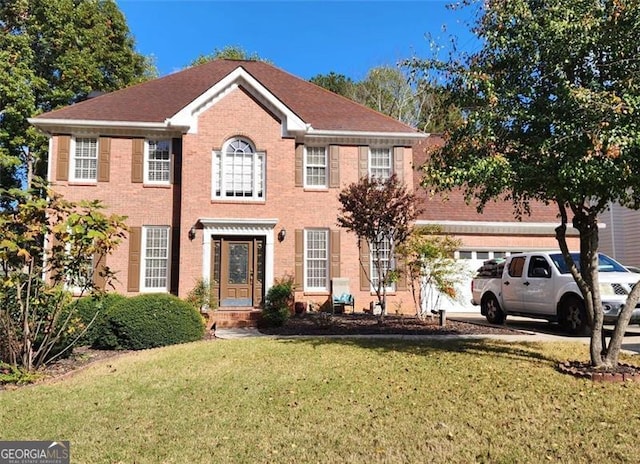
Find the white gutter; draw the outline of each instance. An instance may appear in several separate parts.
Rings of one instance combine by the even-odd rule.
[[[173,129],[186,130],[189,127],[181,126],[173,126],[168,118],[163,122],[143,122],[121,121],[84,120],[74,119],[61,119],[39,118],[27,118],[29,123],[37,127],[43,128],[61,126],[71,127],[100,128],[138,129],[157,130]]]
[[[428,138],[430,134],[418,132],[377,132],[355,131],[322,130],[317,130],[311,127],[309,127],[306,133],[307,136],[314,137],[351,137],[374,138],[402,138],[419,140]]]
[[[442,232],[447,233],[476,234],[486,234],[509,235],[513,234],[528,235],[544,235],[555,234],[555,230],[559,224],[548,222],[533,222],[529,223],[517,222],[477,221],[456,221],[416,220],[415,226],[437,226],[441,228]],[[569,225],[567,229],[567,234],[571,236],[578,235],[578,231]]]

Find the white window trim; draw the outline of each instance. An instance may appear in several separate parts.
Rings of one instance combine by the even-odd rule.
[[[307,229],[304,229],[304,243],[303,247],[304,253],[303,263],[304,271],[303,278],[304,282],[303,286],[305,292],[325,292],[329,290],[329,277],[330,245],[330,238],[329,229],[319,228],[311,228]],[[326,277],[324,286],[320,287],[313,287],[307,286],[308,256],[308,232],[324,232],[326,239],[326,248],[325,271]]]
[[[379,150],[384,149],[388,151],[389,157],[389,177],[382,178],[385,180],[390,177],[394,174],[394,158],[393,147],[383,146],[375,146],[369,147],[368,160],[368,174],[371,179],[372,176],[372,160],[373,156],[372,151],[375,150]]]
[[[151,185],[170,185],[173,177],[173,160],[172,141],[171,139],[161,138],[156,139],[152,138],[150,139],[145,139],[144,143],[143,172],[144,179],[143,177],[144,184]],[[169,144],[169,176],[168,180],[164,181],[152,180],[149,179],[149,154],[150,156],[149,141],[151,140],[160,141],[164,140],[168,140]]]
[[[78,296],[89,292],[88,288],[92,284],[82,286],[75,285],[70,275],[66,275],[65,278],[64,286],[67,291],[71,292],[74,296]],[[93,281],[96,270],[93,256],[87,257],[87,263],[91,263],[90,273],[89,274],[88,279]],[[68,255],[72,254],[71,253],[71,244],[66,242],[65,246],[65,250]]]
[[[99,165],[100,141],[98,136],[90,135],[84,135],[82,136],[72,136],[70,141],[69,164],[69,173],[68,177],[70,182],[83,183],[97,183]],[[75,173],[76,169],[76,138],[85,139],[96,139],[96,174],[95,178],[77,178]]]
[[[142,226],[140,269],[140,284],[139,289],[140,293],[158,293],[169,292],[169,289],[171,277],[170,273],[171,269],[171,235],[169,226],[155,225]],[[147,259],[146,255],[147,247],[147,231],[150,229],[163,229],[167,231],[166,262],[166,287],[146,287],[146,278]]]
[[[215,150],[212,152],[211,169],[211,197],[214,201],[237,202],[266,202],[266,179],[267,161],[266,152],[255,150],[254,145],[247,140],[241,137],[235,137],[226,141],[221,150]],[[257,172],[257,159],[262,158],[262,167],[261,178],[255,175],[252,177],[252,187],[253,195],[250,197],[237,197],[233,196],[229,197],[225,195],[226,191],[224,190],[225,182],[224,182],[228,167],[225,161],[226,152],[228,145],[236,140],[245,140],[254,149],[253,154],[253,172]],[[216,178],[218,173],[216,171],[216,156],[220,156],[221,173],[219,173],[220,179],[220,194],[216,195]],[[262,185],[262,196],[257,195],[260,182]]]
[[[309,189],[320,189],[325,190],[328,188],[329,166],[329,161],[328,150],[326,146],[313,146],[309,147],[305,146],[304,149],[303,165],[304,181],[304,188]],[[308,183],[308,175],[307,167],[309,166],[308,161],[308,148],[324,148],[325,158],[325,162],[324,166],[325,170],[325,174],[324,183],[320,185],[312,185]],[[319,165],[311,165],[314,166],[321,166]]]
[[[375,263],[374,248],[369,244],[370,249],[369,258],[369,274],[372,278],[371,279],[371,293],[376,292],[376,288],[377,286],[374,282],[373,276],[376,271]],[[396,263],[394,251],[394,247],[391,246],[389,261],[389,269],[392,270],[396,268]],[[396,284],[395,282],[385,288],[387,292],[396,292]]]

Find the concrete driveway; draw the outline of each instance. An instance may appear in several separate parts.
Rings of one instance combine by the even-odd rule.
[[[516,316],[508,316],[506,323],[507,327],[539,335],[541,340],[575,341],[579,341],[589,344],[590,337],[570,335],[563,332],[559,325],[542,320]],[[622,345],[622,349],[636,354],[640,354],[640,326],[636,324],[629,325]],[[491,326],[486,319],[486,318],[478,313],[452,313],[447,315],[448,319],[456,320]],[[613,330],[613,326],[606,325],[605,330],[609,333]]]

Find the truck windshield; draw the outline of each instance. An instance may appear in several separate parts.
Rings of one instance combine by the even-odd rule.
[[[598,268],[599,272],[629,272],[628,270],[608,256],[602,254],[598,254]],[[570,272],[561,253],[549,255],[554,264],[561,274],[567,274]],[[579,270],[580,268],[579,253],[572,253],[571,255]]]

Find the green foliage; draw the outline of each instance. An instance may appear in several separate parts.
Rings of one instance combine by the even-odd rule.
[[[26,174],[30,180],[31,172],[46,173],[47,138],[29,125],[27,118],[73,103],[84,98],[93,90],[112,91],[143,80],[154,75],[151,63],[135,51],[134,43],[124,17],[113,0],[78,1],[74,0],[13,0],[0,2],[0,108],[2,112],[0,119],[0,180],[2,187],[18,186],[21,175]]]
[[[268,290],[266,297],[262,314],[262,320],[265,325],[270,326],[282,326],[290,316],[294,298],[294,289],[295,291],[294,278],[291,276],[285,276],[276,281],[272,287]]]
[[[34,190],[0,189],[0,196],[11,206],[0,210],[0,341],[0,359],[30,371],[67,352],[76,336],[75,315],[73,311],[66,311],[71,295],[66,287],[71,284],[81,294],[94,294],[104,285],[109,285],[114,275],[101,259],[116,248],[124,236],[124,218],[116,215],[106,216],[101,212],[102,206],[98,201],[70,203],[44,185],[37,184],[41,197],[34,194]]]
[[[355,100],[355,90],[356,84],[352,79],[341,74],[338,74],[334,72],[325,75],[319,74],[309,79],[310,82],[332,92],[350,99]]]
[[[255,52],[250,54],[240,46],[226,46],[221,49],[216,48],[212,54],[206,55],[199,55],[190,65],[191,67],[200,65],[218,59],[238,60],[255,61],[259,61],[270,62],[262,58]]]
[[[105,349],[125,349],[138,350],[194,341],[202,339],[205,329],[203,319],[196,309],[188,303],[173,295],[167,294],[147,294],[128,298],[116,303],[107,311],[105,328],[95,341],[97,347]]]
[[[80,346],[93,346],[96,340],[106,329],[107,319],[106,315],[112,306],[121,302],[127,298],[117,293],[107,293],[98,295],[88,296],[72,301],[67,307],[66,311],[72,312],[74,315],[71,320],[74,327],[73,331],[76,337],[80,337],[75,343]]]
[[[186,301],[199,311],[206,310],[212,310],[217,308],[217,298],[213,288],[206,279],[199,278],[196,282],[194,286],[187,295]]]
[[[20,368],[0,361],[0,385],[7,384],[16,384],[18,385],[31,383],[38,379],[38,375]]]
[[[446,104],[463,110],[464,118],[448,129],[445,135],[446,144],[430,152],[430,161],[424,168],[423,186],[438,191],[462,188],[468,200],[474,200],[481,211],[488,202],[498,199],[513,202],[516,217],[528,213],[530,202],[536,200],[557,205],[560,215],[557,239],[569,263],[565,229],[570,222],[580,233],[581,264],[579,273],[572,265],[572,273],[583,295],[592,329],[591,350],[592,363],[599,366],[615,366],[629,316],[640,296],[640,285],[630,295],[608,348],[603,340],[603,313],[597,281],[598,216],[613,202],[636,209],[640,208],[640,129],[636,118],[640,108],[640,66],[637,43],[640,32],[640,2],[636,0],[617,1],[609,0],[511,0],[482,3],[467,1],[461,4],[478,6],[473,30],[482,46],[476,53],[465,55],[452,51],[447,61],[436,56],[412,62],[414,75],[422,74],[427,81],[441,83]]]
[[[358,82],[353,91],[354,100],[413,127],[423,128],[424,124],[420,122],[427,120],[432,112],[434,94],[429,86],[420,81],[416,86],[399,67],[389,66],[380,66],[370,70],[364,80]]]
[[[406,242],[397,247],[397,253],[403,260],[411,289],[417,314],[422,317],[426,315],[425,311],[435,310],[441,294],[453,300],[457,298],[457,287],[465,275],[464,268],[454,257],[454,252],[460,247],[461,241],[442,233],[441,227],[433,226],[414,228]]]

